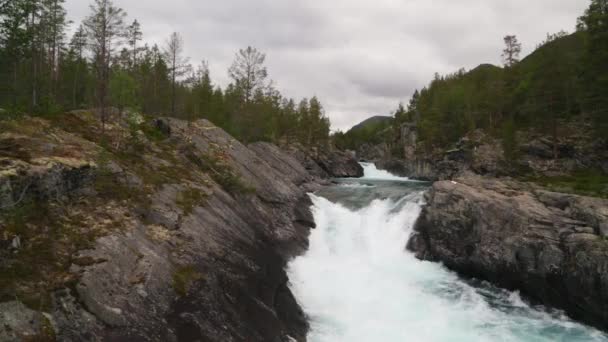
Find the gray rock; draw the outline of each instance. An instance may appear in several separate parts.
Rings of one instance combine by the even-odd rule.
[[[54,340],[55,334],[55,328],[49,318],[42,313],[29,309],[21,303],[16,301],[4,302],[0,304],[0,341],[12,342],[31,341],[49,341]]]
[[[15,236],[12,241],[11,243],[11,247],[16,250],[20,249],[21,247],[21,240],[19,236]]]
[[[522,184],[468,175],[452,181],[435,182],[427,198],[427,204],[415,226],[415,232],[407,246],[421,259],[443,262],[448,267],[463,274],[490,281],[507,288],[520,290],[524,294],[544,304],[565,310],[573,318],[607,329],[608,285],[608,244],[598,233],[604,229],[608,200],[547,192],[531,193]]]
[[[334,177],[335,178],[355,178],[363,176],[363,169],[355,157],[353,153],[342,151],[334,151],[330,152],[315,149],[309,150],[297,145],[294,145],[288,148],[288,152],[296,159],[314,176],[320,178]]]
[[[192,174],[160,186],[148,184],[119,160],[110,162],[110,171],[136,192],[138,185],[147,187],[138,199],[143,203],[107,202],[90,213],[80,213],[83,232],[94,226],[104,227],[104,233],[88,248],[73,255],[74,264],[67,271],[73,280],[54,290],[48,320],[58,341],[195,341],[281,341],[289,338],[305,342],[308,329],[307,319],[287,286],[288,280],[284,269],[288,261],[306,248],[309,231],[314,225],[307,192],[318,187],[319,178],[312,174],[294,157],[271,144],[261,143],[245,146],[206,120],[189,123],[174,119],[161,119],[155,123],[171,139],[172,159],[143,155],[142,159],[164,167],[181,167],[180,172]],[[9,158],[10,168],[0,170],[0,205],[13,205],[22,196],[29,201],[56,201],[69,210],[74,202],[88,201],[87,196],[95,196],[95,191],[82,191],[93,187],[97,165],[89,161],[48,158],[30,163]],[[0,324],[0,340],[14,340],[16,330],[39,335],[48,327],[42,313],[25,308],[20,303],[1,303],[0,320],[10,324]],[[216,153],[240,182],[242,190],[227,189],[187,157],[205,156]],[[341,175],[358,173],[353,157],[337,153],[326,157],[328,170]],[[204,198],[197,198],[189,213],[177,202],[178,194],[197,188]],[[9,247],[14,240],[0,241],[2,248]],[[64,138],[71,135],[55,132]]]

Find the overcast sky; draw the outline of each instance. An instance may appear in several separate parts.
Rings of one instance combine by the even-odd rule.
[[[297,98],[317,95],[324,105],[334,129],[346,129],[369,116],[390,114],[400,101],[407,102],[414,89],[424,87],[436,72],[443,74],[455,71],[462,67],[470,69],[482,63],[499,64],[504,35],[515,33],[523,44],[524,55],[529,53],[549,32],[553,33],[562,29],[572,32],[577,18],[589,4],[584,0],[308,0],[114,0],[116,5],[123,8],[129,15],[129,20],[138,19],[142,25],[146,42],[163,43],[173,30],[184,36],[187,54],[195,64],[204,59],[209,61],[213,80],[221,85],[228,84],[227,70],[237,49],[252,45],[266,53],[269,74],[284,95]],[[89,0],[65,0],[70,19],[78,23],[89,13]]]

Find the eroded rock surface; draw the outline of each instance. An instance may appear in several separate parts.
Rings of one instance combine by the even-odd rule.
[[[56,123],[24,123],[0,134],[0,259],[5,277],[0,283],[0,339],[20,342],[19,330],[30,336],[48,335],[62,341],[305,341],[308,328],[307,320],[288,287],[284,268],[287,261],[307,248],[309,231],[314,225],[307,192],[317,189],[322,178],[330,175],[355,176],[360,173],[353,160],[337,153],[321,166],[314,160],[315,168],[326,173],[315,174],[294,157],[271,144],[261,143],[245,146],[206,120],[189,123],[172,119],[162,119],[131,132],[126,124],[108,125],[106,134],[110,143],[98,139],[98,130],[85,113],[73,113]]]
[[[415,227],[415,233],[407,245],[420,259],[443,262],[446,266],[463,274],[491,281],[503,287],[515,289],[544,304],[563,309],[574,318],[594,325],[604,329],[608,329],[608,245],[606,228],[608,223],[608,200],[536,190],[525,184],[504,180],[488,179],[468,174],[453,181],[436,182],[427,196],[427,203]]]
[[[288,147],[288,152],[295,158],[313,175],[321,179],[329,177],[340,178],[355,178],[362,177],[364,173],[363,169],[355,157],[353,153],[342,151],[333,151],[331,152],[315,150],[308,150],[296,145]]]

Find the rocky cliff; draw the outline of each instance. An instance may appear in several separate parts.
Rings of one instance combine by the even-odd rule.
[[[415,233],[410,240],[408,246],[421,259],[442,262],[448,267],[463,274],[491,281],[506,288],[517,289],[534,300],[544,304],[563,309],[574,318],[608,330],[608,200],[550,192],[535,188],[528,184],[513,181],[484,178],[470,174],[451,181],[436,182],[427,196],[427,203],[415,227]]]
[[[402,124],[399,137],[393,144],[394,153],[390,153],[391,147],[384,143],[358,152],[358,158],[374,161],[378,167],[402,176],[425,180],[444,180],[453,178],[467,172],[493,177],[511,176],[516,177],[561,177],[591,170],[608,176],[608,140],[597,137],[589,123],[581,118],[580,122],[575,122],[564,125],[563,132],[555,142],[551,136],[530,130],[525,130],[518,132],[511,148],[509,161],[505,156],[503,141],[480,130],[472,131],[448,148],[436,148],[431,150],[424,148],[418,140],[417,126],[412,123]]]
[[[41,340],[50,341],[304,341],[309,324],[287,286],[287,277],[283,269],[287,260],[306,249],[309,229],[314,226],[306,193],[317,188],[322,179],[313,175],[294,157],[271,144],[257,143],[246,147],[209,122],[203,120],[191,123],[170,119],[149,121],[135,115],[123,120],[116,117],[103,133],[91,113],[69,113],[52,120],[28,119],[0,124],[0,341]],[[333,167],[340,168],[340,156]]]

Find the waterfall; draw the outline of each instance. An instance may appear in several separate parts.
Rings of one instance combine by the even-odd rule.
[[[288,267],[291,288],[310,319],[311,329],[308,338],[310,342],[371,341],[387,342],[414,341],[608,341],[604,333],[571,321],[559,312],[527,305],[517,293],[499,289],[483,282],[462,279],[439,264],[419,261],[404,248],[423,203],[423,190],[420,185],[378,170],[371,164],[364,164],[365,177],[360,180],[362,186],[353,186],[352,181],[343,186],[335,186],[311,196],[313,203],[312,209],[317,226],[311,233],[309,250],[306,254],[293,260]]]

